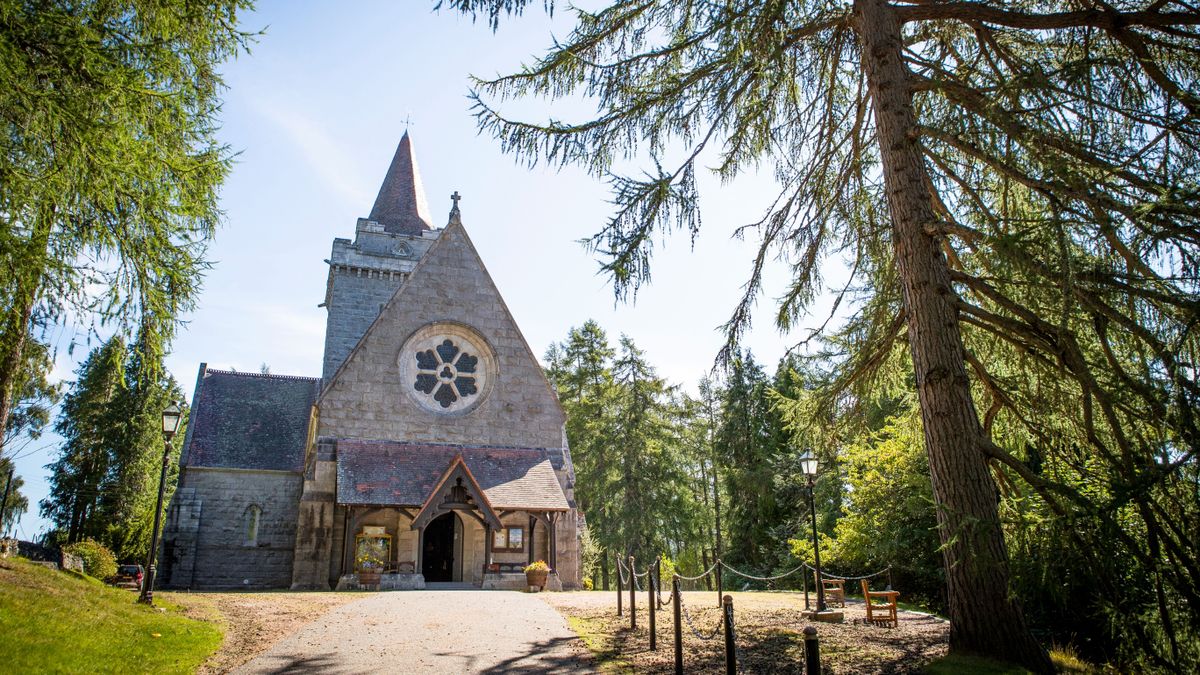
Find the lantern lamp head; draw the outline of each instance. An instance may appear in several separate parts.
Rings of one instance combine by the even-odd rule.
[[[811,448],[806,448],[799,459],[801,470],[804,475],[811,477],[817,475],[818,466],[818,462]]]
[[[172,402],[162,413],[162,431],[168,438],[174,435],[178,430],[182,415],[182,411],[180,405],[176,402]]]

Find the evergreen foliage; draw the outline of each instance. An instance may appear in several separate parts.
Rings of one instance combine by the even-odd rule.
[[[1200,90],[1200,12],[1189,3],[890,2],[886,0],[685,3],[649,0],[575,11],[576,30],[519,73],[475,82],[479,126],[526,162],[577,165],[612,182],[616,212],[592,242],[622,297],[648,281],[655,233],[700,230],[697,166],[708,162],[722,181],[765,163],[774,169],[781,191],[740,234],[756,236],[762,247],[729,324],[725,359],[732,359],[761,287],[763,263],[778,255],[793,269],[774,317],[780,329],[793,329],[821,287],[820,264],[833,252],[850,258],[853,277],[837,296],[851,318],[830,340],[825,410],[834,419],[841,404],[869,406],[915,392],[931,474],[952,622],[951,648],[1012,659],[1040,673],[1051,669],[1011,594],[1005,515],[1022,514],[1021,529],[1050,521],[1063,539],[1042,544],[1071,552],[1099,588],[1095,610],[1136,620],[1111,621],[1108,643],[1128,646],[1119,657],[1143,669],[1194,670],[1200,662],[1200,540],[1195,536],[1200,518],[1199,334],[1200,258]],[[506,99],[585,97],[598,107],[593,119],[536,123],[506,118],[499,107]],[[525,0],[464,1],[447,4],[497,25],[500,15],[521,13]],[[654,166],[643,178],[613,175],[614,162],[637,157]]]
[[[128,346],[118,335],[92,351],[76,372],[78,376],[64,400],[55,430],[65,439],[57,460],[50,465],[50,494],[41,504],[42,514],[56,526],[52,538],[67,545],[89,537],[110,547],[121,560],[138,560],[146,555],[154,513],[163,447],[160,412],[174,401],[183,399],[181,390],[170,375],[145,384],[140,378],[142,351],[136,345]],[[167,497],[169,501],[178,469],[175,460],[168,474]],[[172,448],[172,457],[178,457],[178,449]]]
[[[236,30],[237,14],[249,6],[248,0],[210,0],[203,2],[160,2],[156,0],[0,1],[0,115],[4,128],[0,164],[0,351],[0,427],[5,429],[23,368],[28,337],[35,329],[61,322],[108,323],[124,335],[138,334],[148,381],[154,381],[164,349],[173,337],[178,316],[193,304],[206,263],[204,250],[220,216],[217,192],[230,166],[231,152],[216,140],[222,83],[217,67],[247,45],[247,35]]]

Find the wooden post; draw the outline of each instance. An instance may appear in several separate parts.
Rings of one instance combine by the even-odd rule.
[[[621,568],[621,562],[619,556],[616,559],[618,565],[616,571],[616,579],[617,603],[617,615],[621,617],[622,613],[623,593],[620,568]]]
[[[628,561],[629,571],[629,600],[630,626],[631,630],[636,629],[636,600],[635,596],[636,582],[636,577],[635,558],[631,554]]]
[[[723,587],[722,566],[719,557],[716,562],[715,572],[716,572],[718,603],[718,607],[722,607],[723,591]]]
[[[805,644],[805,675],[821,675],[818,637],[816,628],[810,625],[804,628],[803,632]]]
[[[675,675],[683,675],[682,625],[681,609],[680,586],[678,576],[674,575],[672,582],[672,601],[674,617],[674,653]]]
[[[663,604],[661,598],[661,556],[657,556],[655,563],[655,581],[656,595],[655,600],[659,609],[661,609]]]
[[[534,548],[535,540],[536,518],[532,514],[529,518],[528,540],[526,544],[528,551],[527,557],[528,561],[527,564],[532,564],[536,561]]]
[[[731,596],[725,595],[723,598],[723,620],[725,639],[725,653],[726,671],[727,675],[736,675],[737,671],[736,652],[735,638],[733,632],[733,602]]]
[[[647,589],[648,603],[648,617],[650,637],[650,651],[656,651],[656,612],[657,602],[655,597],[656,581],[653,577],[653,573],[649,567],[650,574],[647,575],[648,583]]]
[[[810,609],[809,597],[808,593],[807,572],[807,568],[804,575],[802,573],[803,587],[804,593],[805,611]]]
[[[548,518],[549,526],[547,534],[549,545],[549,565],[554,573],[557,574],[557,553],[556,530],[557,513],[551,513]]]

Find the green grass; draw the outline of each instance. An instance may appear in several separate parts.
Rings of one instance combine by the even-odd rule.
[[[90,577],[56,571],[18,559],[0,559],[0,660],[7,672],[107,673],[191,673],[222,643],[222,630],[216,625],[183,617],[179,608],[158,601],[157,608],[136,604],[136,592],[109,587]]]
[[[955,654],[950,654],[929,664],[922,672],[926,675],[1029,675],[1030,671],[1022,667],[1006,663],[995,661],[981,657]]]
[[[624,675],[633,673],[632,664],[621,656],[610,637],[603,632],[603,622],[587,618],[572,616],[567,616],[568,625],[580,638],[593,654],[602,673],[609,675]]]

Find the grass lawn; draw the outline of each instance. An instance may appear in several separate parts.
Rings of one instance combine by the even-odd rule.
[[[0,662],[8,672],[111,673],[191,673],[221,644],[222,634],[217,624],[183,617],[178,607],[158,601],[157,608],[136,604],[136,592],[109,587],[98,581],[81,575],[56,571],[19,559],[0,559]]]

